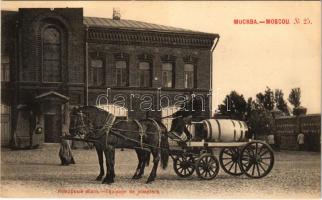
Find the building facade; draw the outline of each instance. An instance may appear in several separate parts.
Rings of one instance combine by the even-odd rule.
[[[82,8],[30,9],[22,8],[18,12],[8,11],[2,11],[1,88],[1,108],[3,128],[1,132],[2,138],[2,145],[6,145],[11,141],[14,146],[24,147],[40,145],[44,142],[58,142],[61,135],[68,130],[68,111],[72,106],[106,104],[124,108],[128,118],[142,119],[148,116],[157,118],[163,116],[162,111],[177,106],[177,102],[183,102],[182,96],[195,96],[203,99],[205,111],[199,118],[209,117],[211,104],[210,94],[212,82],[212,55],[219,38],[218,34],[206,33],[142,22],[121,19],[119,13],[115,12],[112,19],[92,17],[84,17]],[[42,131],[35,133],[35,127],[41,127]]]

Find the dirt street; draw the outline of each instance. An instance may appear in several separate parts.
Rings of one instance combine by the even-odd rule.
[[[261,179],[251,179],[245,176],[234,177],[227,174],[221,169],[218,175],[215,179],[208,181],[199,179],[195,174],[188,178],[184,179],[177,176],[172,168],[172,161],[170,160],[168,168],[165,171],[158,167],[158,176],[155,182],[151,184],[145,184],[147,177],[152,165],[146,168],[144,177],[140,180],[132,180],[131,178],[134,173],[137,163],[137,158],[134,150],[116,151],[116,176],[115,183],[111,185],[102,184],[94,179],[98,176],[99,169],[95,150],[86,150],[82,149],[72,150],[77,164],[68,166],[61,166],[58,154],[59,148],[59,144],[46,144],[43,148],[32,150],[12,151],[9,149],[2,148],[1,157],[1,197],[107,197],[111,198],[114,197],[123,198],[127,197],[138,198],[287,198],[291,199],[298,198],[320,198],[320,160],[321,154],[313,152],[304,152],[284,151],[275,153],[275,164],[273,169],[269,175]]]

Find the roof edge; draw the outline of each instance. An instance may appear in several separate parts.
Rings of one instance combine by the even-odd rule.
[[[115,30],[119,31],[119,30],[123,31],[136,32],[145,32],[160,33],[177,34],[188,35],[195,36],[197,35],[202,36],[206,36],[211,37],[214,39],[220,37],[220,35],[216,33],[198,32],[173,31],[161,30],[149,30],[137,28],[116,28],[114,27],[112,28],[100,26],[90,26],[89,29],[104,30]]]
[[[192,35],[197,35],[210,36],[215,38],[219,37],[219,34],[215,33],[211,33],[199,31],[191,30],[178,27],[175,27],[158,24],[151,23],[142,21],[138,21],[129,19],[122,19],[120,20],[128,21],[134,23],[144,23],[152,25],[168,27],[170,29],[170,28],[174,28],[183,29],[181,30],[170,30],[154,29],[153,28],[147,29],[131,27],[113,27],[101,25],[88,25],[84,23],[85,26],[87,26],[87,28],[98,29],[109,29],[131,31],[153,32],[168,33],[174,33]],[[84,19],[89,18],[103,19],[110,20],[114,20],[110,18],[98,17],[84,16]]]

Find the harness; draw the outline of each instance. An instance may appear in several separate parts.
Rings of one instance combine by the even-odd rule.
[[[137,120],[132,120],[138,125],[139,129],[140,141],[140,146],[142,150],[143,148],[143,140],[144,132],[142,124]]]
[[[133,120],[140,130],[136,131],[117,128],[114,128],[113,125],[116,118],[113,114],[109,113],[108,113],[105,121],[103,126],[101,128],[97,129],[92,129],[92,131],[87,134],[86,134],[84,139],[82,139],[83,141],[94,142],[99,142],[99,138],[103,137],[104,135],[106,136],[105,141],[106,146],[107,144],[107,139],[109,134],[111,134],[129,141],[139,144],[141,149],[145,149],[146,147],[155,148],[161,149],[161,140],[162,138],[161,133],[162,131],[160,126],[157,121],[151,118],[147,119],[152,122],[155,127],[156,127],[158,136],[158,147],[144,143],[143,139],[146,134],[155,134],[155,132],[147,132],[144,128],[142,124],[142,123],[137,120]],[[140,137],[140,141],[131,138],[121,133],[123,131],[137,133],[138,133]],[[78,128],[86,128],[86,126],[84,120],[84,115],[85,114],[81,113],[80,118],[80,122],[81,126],[76,127]],[[87,120],[91,122],[88,118]]]
[[[161,147],[161,129],[159,125],[156,121],[157,120],[155,120],[151,118],[147,118],[152,121],[155,126],[156,126],[158,131],[157,130],[158,134],[158,140],[159,138],[158,145],[159,150]]]
[[[89,141],[92,140],[96,140],[100,138],[105,134],[106,134],[106,139],[105,143],[107,144],[107,137],[112,128],[112,124],[113,125],[116,118],[113,114],[109,113],[108,113],[105,120],[104,124],[101,128],[97,129],[93,129],[87,134],[86,134],[84,139]],[[82,125],[80,128],[86,127],[84,122],[83,117],[84,114],[81,114],[80,119]],[[92,123],[89,119],[87,120],[91,123]]]

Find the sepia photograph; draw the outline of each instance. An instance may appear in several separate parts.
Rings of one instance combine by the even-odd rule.
[[[202,199],[321,199],[321,5],[319,1],[1,1],[1,173],[0,190],[1,198],[69,198]]]

